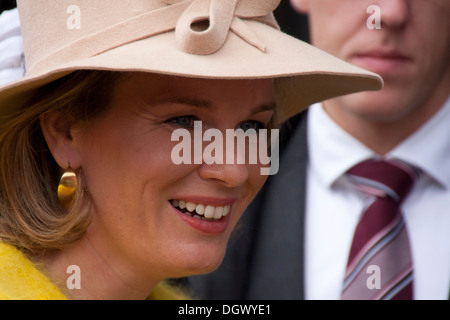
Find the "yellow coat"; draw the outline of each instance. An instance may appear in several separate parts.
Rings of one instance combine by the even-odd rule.
[[[67,300],[66,296],[61,292],[59,288],[48,279],[45,275],[41,273],[25,255],[14,246],[0,242],[0,300]],[[164,283],[160,283],[153,291],[148,299],[157,300],[173,300],[186,299],[187,297],[177,292]]]

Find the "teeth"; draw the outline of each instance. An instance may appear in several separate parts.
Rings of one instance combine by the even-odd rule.
[[[186,202],[186,208],[189,212],[193,212],[196,208],[196,204],[195,204],[191,202]]]
[[[207,205],[205,209],[205,213],[204,214],[205,218],[206,218],[210,219],[214,217],[215,209],[216,208],[210,205]]]
[[[195,209],[197,214],[200,215],[204,215],[205,210],[205,206],[202,204],[198,204]]]
[[[175,207],[181,209],[185,209],[191,213],[193,213],[188,215],[198,218],[202,218],[218,220],[225,216],[229,213],[231,205],[217,206],[201,204],[197,204],[192,202],[181,200],[171,200],[171,204]]]
[[[222,207],[219,207],[215,208],[215,209],[213,218],[215,219],[219,219],[223,216],[224,208]]]

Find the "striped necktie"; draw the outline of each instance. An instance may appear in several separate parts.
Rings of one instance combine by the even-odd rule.
[[[360,299],[364,300],[377,299],[396,299],[407,300],[413,298],[413,273],[412,260],[407,231],[400,208],[401,204],[410,192],[419,172],[402,161],[396,160],[379,160],[371,159],[358,164],[347,172],[347,176],[359,190],[371,196],[362,216],[356,228],[348,259],[342,295],[342,299]]]

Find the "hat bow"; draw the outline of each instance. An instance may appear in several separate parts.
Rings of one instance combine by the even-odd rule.
[[[178,3],[183,3],[190,2],[190,5],[183,12],[177,22],[175,31],[177,44],[184,51],[190,53],[203,55],[213,53],[221,48],[226,40],[227,35],[230,30],[252,45],[264,52],[265,50],[265,45],[257,36],[241,19],[252,19],[267,23],[278,29],[278,27],[271,14],[279,4],[281,0],[269,0],[267,1],[255,0],[166,0],[164,2],[172,5]]]

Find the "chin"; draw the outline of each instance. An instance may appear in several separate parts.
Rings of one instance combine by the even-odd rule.
[[[404,117],[409,111],[404,108],[405,103],[401,103],[401,99],[394,98],[388,95],[384,95],[377,92],[364,92],[361,93],[350,95],[344,98],[348,109],[360,118],[372,121],[387,122],[391,122],[396,121]]]
[[[226,246],[216,247],[218,246],[199,246],[196,248],[184,248],[182,253],[177,254],[177,259],[172,260],[172,264],[177,271],[175,277],[182,277],[210,273],[217,269],[220,265],[224,257]]]
[[[223,257],[220,259],[216,260],[212,261],[212,260],[207,262],[200,265],[196,264],[191,266],[190,274],[193,275],[197,275],[210,273],[216,270],[220,265],[223,259]]]

